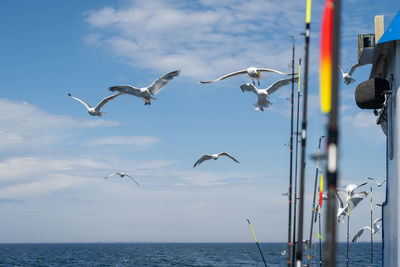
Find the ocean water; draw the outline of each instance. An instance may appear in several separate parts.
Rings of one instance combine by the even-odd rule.
[[[262,259],[255,243],[96,243],[90,244],[79,243],[75,244],[0,244],[0,266],[264,266]],[[259,243],[262,250],[268,266],[286,266],[286,256],[282,256],[281,252],[287,248],[285,243]],[[357,243],[350,246],[350,257],[349,266],[370,266],[370,243]],[[338,246],[338,266],[345,266],[346,252],[346,244],[341,242]],[[382,262],[381,253],[381,243],[375,243],[374,248],[374,266],[381,266]],[[314,255],[310,266],[319,266],[319,246],[315,244],[312,251]]]

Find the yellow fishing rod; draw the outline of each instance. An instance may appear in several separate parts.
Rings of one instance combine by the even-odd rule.
[[[264,257],[258,242],[253,229],[249,220],[250,219],[246,219],[249,225],[251,231],[255,240],[256,244],[258,248],[262,258],[265,265],[266,267],[267,265],[267,264]]]

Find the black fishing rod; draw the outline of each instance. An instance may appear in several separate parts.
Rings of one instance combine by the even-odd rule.
[[[326,137],[325,136],[321,136],[319,139],[317,157],[316,170],[315,177],[314,190],[313,197],[312,212],[310,228],[310,242],[308,256],[308,261],[311,262],[311,251],[312,241],[313,225],[314,219],[313,221],[315,211],[316,195],[316,191],[318,179],[319,167],[319,159],[320,155],[321,143],[322,139]]]
[[[300,89],[301,69],[301,59],[299,59],[299,77],[298,86],[297,103],[296,134],[296,144],[295,165],[295,173],[294,200],[294,208],[293,215],[294,213],[293,226],[294,230],[293,231],[293,237],[297,236],[296,235],[296,225],[297,205],[297,183],[298,177],[297,179],[298,161],[298,151],[299,123],[299,117],[300,97]],[[294,242],[294,244],[292,248],[292,263],[294,263],[295,258],[295,254],[296,242]],[[294,86],[294,78],[292,81],[292,86]]]
[[[249,220],[250,219],[246,219],[252,232],[254,238],[257,246],[258,248],[262,258],[265,266],[267,267],[267,264],[264,257],[261,249],[257,240],[253,229]]]
[[[339,18],[340,12],[341,0],[332,0],[330,4],[333,9],[332,38],[332,50],[331,73],[331,91],[329,120],[327,130],[328,136],[327,141],[327,154],[328,152],[327,169],[328,199],[327,204],[326,235],[325,261],[326,267],[332,267],[336,266],[336,199],[335,197],[338,180],[338,134],[339,130],[338,113],[338,72],[337,68],[339,61],[340,16]]]
[[[346,259],[346,267],[348,267],[349,263],[349,229],[350,215],[349,202],[350,196],[347,196],[347,242]]]
[[[372,187],[370,187],[370,196],[371,200],[370,205],[370,224],[371,229],[370,234],[371,250],[371,267],[373,264],[373,232],[372,234],[373,226],[372,218],[373,216],[373,208],[372,191]]]
[[[321,226],[321,203],[319,203],[318,211],[318,215],[319,231],[319,257],[320,267],[322,267],[322,243]],[[322,181],[322,176],[321,179]],[[321,199],[320,200],[321,202]]]
[[[294,242],[292,242],[291,231],[292,233],[292,188],[293,170],[292,172],[293,164],[293,124],[294,102],[294,61],[295,51],[294,49],[295,41],[293,36],[291,36],[292,40],[292,79],[291,102],[291,116],[290,139],[290,157],[289,180],[289,199],[288,232],[288,246],[287,261],[288,267],[292,266],[292,259],[291,254],[292,250],[292,246],[294,246]],[[294,235],[293,237],[293,241],[295,239]]]
[[[307,118],[307,110],[308,88],[308,79],[309,57],[310,29],[311,11],[311,0],[307,0],[306,14],[305,37],[305,67],[303,83],[303,103],[302,130],[301,134],[302,138],[300,172],[300,201],[298,227],[298,231],[296,255],[296,266],[302,266],[302,262],[303,230],[304,202],[304,194],[305,172],[305,162],[306,140]]]

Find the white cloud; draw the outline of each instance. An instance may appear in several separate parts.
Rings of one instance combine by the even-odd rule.
[[[268,1],[252,0],[254,1],[230,1],[224,4],[207,1],[194,2],[190,4],[179,1],[133,1],[120,8],[106,7],[88,12],[87,21],[93,28],[93,32],[88,36],[89,43],[99,43],[110,48],[119,56],[123,57],[136,66],[141,65],[158,72],[162,72],[178,68],[182,70],[182,75],[197,79],[214,78],[229,71],[254,65],[273,67],[285,70],[290,60],[290,34],[302,31],[304,16],[300,2]],[[228,71],[225,66],[231,66]]]
[[[148,136],[110,136],[112,137],[107,137],[94,139],[88,143],[89,146],[106,145],[131,145],[137,147],[138,149],[142,149],[147,148],[159,142],[160,140],[159,138]]]
[[[373,143],[381,143],[385,141],[385,136],[380,126],[376,124],[376,116],[370,111],[366,112],[362,111],[364,112],[359,112],[354,115],[345,115],[342,119],[346,126],[351,126],[353,134],[354,132],[365,141],[371,144],[370,140],[375,142],[371,142]]]
[[[57,175],[47,179],[42,179],[30,182],[17,184],[0,188],[0,198],[22,198],[36,196],[40,196],[44,194],[49,194],[55,191],[63,189],[69,187],[74,186],[78,186],[83,184],[87,184],[90,180],[79,177],[70,176],[64,175]]]
[[[13,101],[6,99],[0,99],[0,123],[3,127],[0,131],[0,137],[2,141],[0,144],[0,150],[4,151],[11,150],[34,148],[39,148],[46,144],[53,143],[62,139],[69,135],[68,130],[75,128],[109,127],[118,125],[118,122],[100,119],[92,120],[77,120],[65,115],[56,115],[50,114],[41,110],[35,106],[23,101]]]

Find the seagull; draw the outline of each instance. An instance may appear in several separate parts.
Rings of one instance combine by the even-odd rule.
[[[211,81],[200,81],[201,84],[203,84],[215,82],[237,75],[243,74],[247,74],[252,80],[254,85],[255,85],[254,78],[258,81],[258,85],[260,85],[260,81],[259,80],[261,76],[260,72],[272,72],[283,75],[293,75],[290,73],[284,73],[273,69],[265,68],[249,67],[249,68],[233,72]]]
[[[141,98],[145,101],[144,105],[151,105],[151,101],[153,101],[157,99],[151,96],[155,95],[162,90],[161,89],[167,84],[167,83],[180,74],[180,70],[176,70],[166,74],[160,77],[151,84],[150,86],[141,88],[137,88],[129,85],[125,85],[113,86],[108,89],[113,92],[117,91],[121,92],[127,90],[127,93]]]
[[[384,182],[385,184],[386,180],[385,178],[382,182],[379,183],[375,178],[369,177],[367,178],[370,180],[375,181],[378,187],[381,187],[383,184]]]
[[[341,67],[338,64],[338,67],[340,70],[345,83],[348,85],[355,81],[356,80],[351,77],[351,76],[356,68],[363,65],[360,64],[359,63],[352,65],[349,72],[348,73],[344,73]]]
[[[264,107],[266,108],[273,104],[269,100],[268,102],[267,98],[270,98],[270,94],[274,93],[276,91],[281,87],[286,85],[292,82],[292,78],[287,78],[289,79],[282,79],[277,81],[271,85],[267,88],[263,89],[259,89],[255,87],[255,85],[247,83],[240,86],[241,89],[243,93],[246,91],[252,92],[256,94],[258,98],[257,103],[256,101],[253,105],[255,106],[255,110],[259,110],[264,111]],[[294,77],[294,82],[298,82],[299,78],[297,76],[295,79]]]
[[[281,253],[282,257],[283,256],[287,255],[287,251],[285,250],[284,249]]]
[[[338,206],[337,219],[339,223],[340,221],[340,217],[343,216],[343,218],[347,215],[348,209],[348,205],[349,207],[349,212],[350,212],[356,207],[357,207],[360,202],[367,197],[368,193],[369,192],[364,191],[363,192],[355,193],[354,192],[350,198],[349,197],[348,204],[347,202],[345,207],[343,204],[343,202],[341,198],[337,195],[338,204],[339,208]]]
[[[115,172],[113,173],[103,179],[107,179],[114,175],[119,175],[122,179],[125,175],[126,176],[130,178],[139,186],[139,185],[135,179],[130,175],[126,173],[120,172]]]
[[[288,198],[289,194],[289,191],[285,193],[282,193],[282,196],[287,196]]]
[[[359,185],[352,184],[348,184],[345,188],[337,188],[337,193],[340,195],[345,197],[346,199],[350,197],[354,194],[354,190],[356,190],[358,188],[367,184],[367,182],[366,182]]]
[[[364,230],[368,230],[371,231],[371,227],[369,226],[365,226],[358,231],[353,238],[352,242],[356,242],[361,235],[363,234]],[[378,219],[377,217],[373,223],[372,235],[378,232],[380,228],[380,225],[378,225],[378,221],[379,222],[383,219]]]
[[[89,114],[93,116],[99,116],[101,117],[105,115],[107,113],[103,112],[100,112],[100,109],[109,101],[113,99],[118,96],[126,93],[126,91],[122,91],[122,92],[109,96],[105,98],[101,101],[94,107],[91,107],[89,104],[82,100],[78,98],[73,96],[69,93],[68,94],[70,97],[82,103],[87,109]]]
[[[239,163],[240,162],[226,152],[220,152],[222,153],[215,154],[209,155],[211,154],[205,154],[197,160],[193,167],[194,168],[195,168],[201,164],[203,162],[207,160],[213,159],[216,160],[221,156],[226,156],[230,158],[237,163]]]

